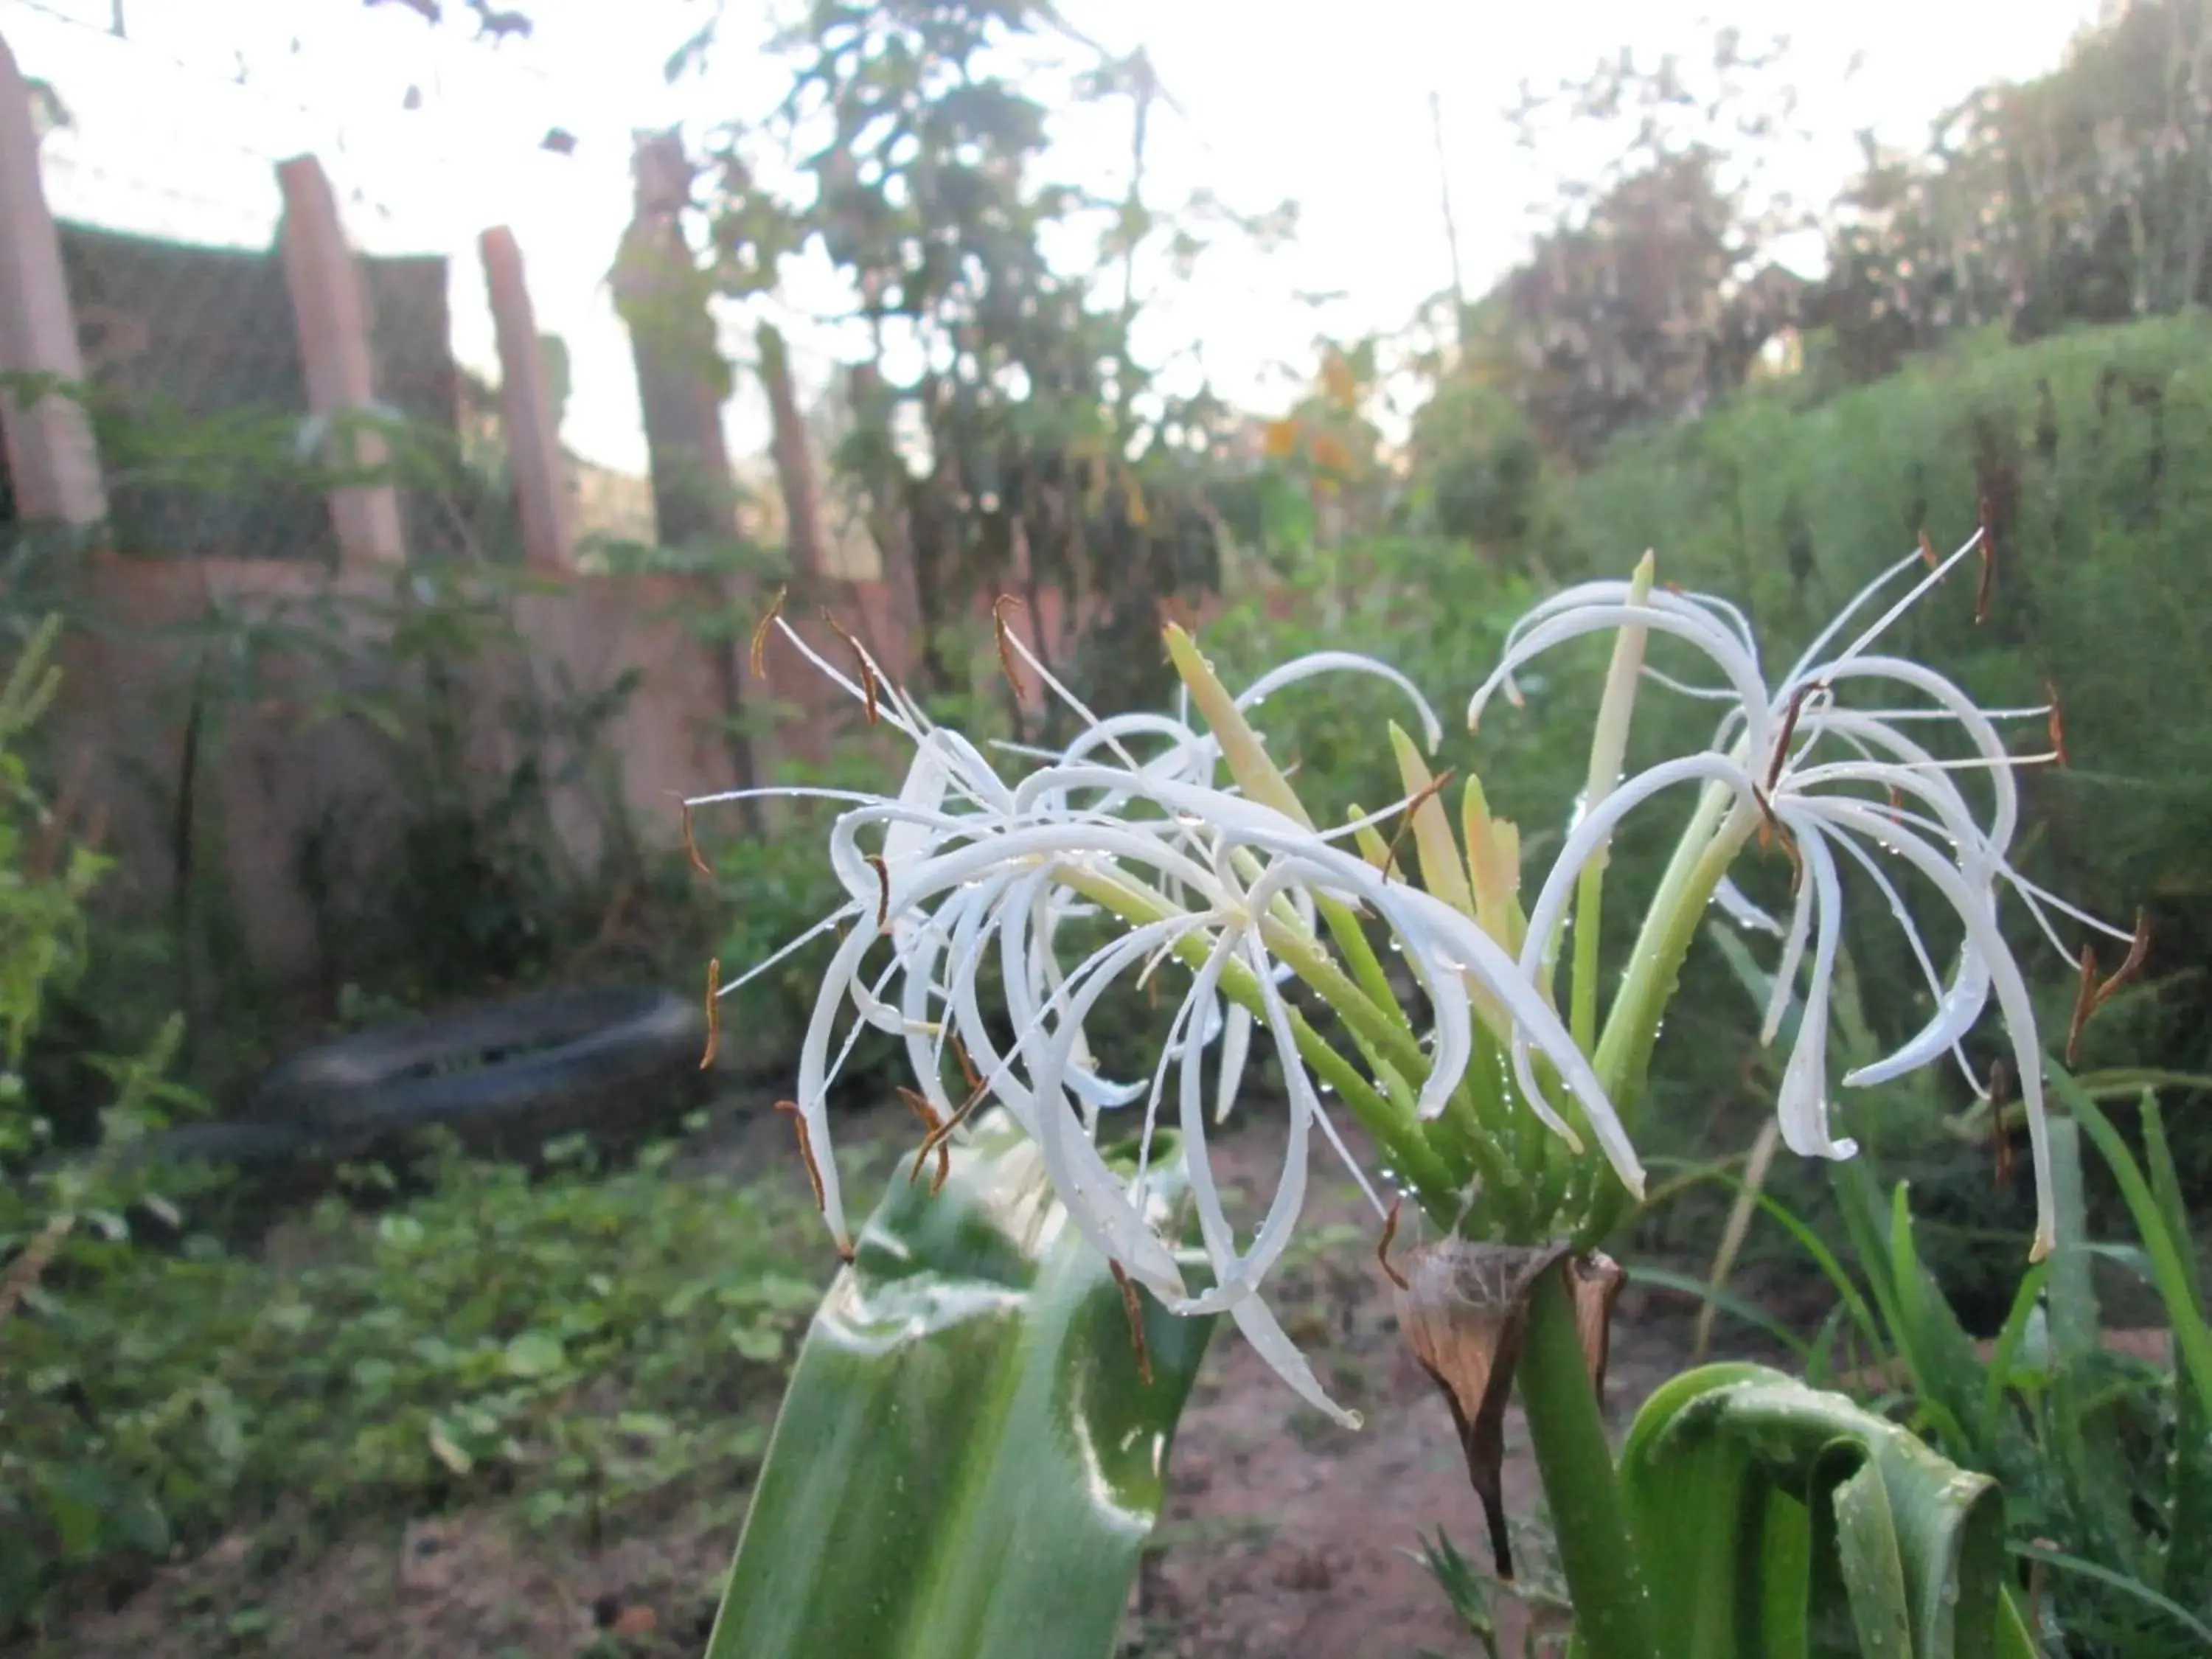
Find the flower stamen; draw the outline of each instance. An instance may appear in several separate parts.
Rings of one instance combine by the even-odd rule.
[[[2055,755],[2057,763],[2062,768],[2070,767],[2070,758],[2067,749],[2063,712],[2055,684],[2046,677],[2045,688],[2048,708],[2047,729],[2051,747]]]
[[[1983,624],[1987,617],[1995,571],[1995,539],[1990,504],[1987,497],[1982,497],[1979,505],[1979,533],[1980,573],[1977,588],[1973,621],[1977,626]]]
[[[796,1100],[781,1099],[775,1103],[775,1110],[790,1115],[793,1121],[799,1151],[809,1180],[817,1210],[827,1210],[824,1185],[811,1144],[811,1133],[804,1113]],[[841,1240],[841,1254],[845,1247]]]
[[[878,877],[879,888],[877,923],[878,932],[889,932],[889,914],[890,893],[890,877],[888,864],[882,855],[872,853],[862,855]]]
[[[1018,596],[1002,592],[995,599],[992,606],[996,647],[1003,675],[1018,696],[1024,690],[1015,666],[1013,646],[1006,615],[1007,606],[1026,609],[1025,603]]]
[[[706,1043],[698,1069],[704,1071],[711,1068],[718,1054],[720,1030],[719,1023],[719,1000],[720,993],[719,957],[711,958],[707,969],[705,990]]]
[[[1441,793],[1455,775],[1452,769],[1447,769],[1411,795],[1401,804],[1400,822],[1387,848],[1381,873],[1387,881],[1396,864],[1399,849],[1413,824],[1419,808]]]
[[[757,679],[765,678],[765,648],[770,633],[781,616],[787,593],[787,587],[779,587],[769,605],[757,624],[750,639],[749,659],[750,668]]]
[[[867,724],[873,726],[880,722],[878,675],[872,661],[857,637],[842,624],[825,605],[820,608],[821,619],[852,651],[858,666],[864,697],[865,719]]]
[[[1109,1259],[1108,1265],[1121,1292],[1129,1324],[1140,1382],[1148,1389],[1153,1385],[1153,1376],[1143,1323],[1141,1305],[1136,1287],[1118,1260]]]
[[[678,793],[681,821],[681,832],[684,849],[690,864],[702,875],[712,878],[714,872],[702,854],[695,837],[692,805],[690,800]]]
[[[1789,758],[1790,746],[1805,704],[1810,696],[1826,692],[1830,688],[1822,683],[1807,682],[1798,685],[1793,692],[1779,728],[1765,781],[1765,792],[1770,795],[1775,791]]]
[[[1389,1251],[1398,1229],[1402,1198],[1401,1194],[1393,1197],[1376,1250],[1376,1260],[1383,1273],[1399,1291],[1410,1290],[1409,1281],[1390,1260]]]
[[[2150,941],[2147,915],[2139,909],[2129,950],[2118,969],[2100,982],[2094,946],[2085,943],[2080,957],[2080,982],[2064,1053],[2069,1069],[2075,1065],[2081,1039],[2089,1021],[2109,999],[2139,974],[2147,957]]]
[[[925,1127],[925,1141],[909,1172],[908,1185],[913,1184],[933,1149],[937,1158],[937,1169],[929,1188],[933,1196],[940,1192],[950,1175],[950,1147],[938,1134],[943,1121],[927,1098],[913,1089],[899,1086],[896,1091],[921,1116]]]

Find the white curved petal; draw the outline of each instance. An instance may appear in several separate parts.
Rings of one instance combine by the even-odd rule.
[[[1787,933],[1783,923],[1748,898],[1731,878],[1724,877],[1716,888],[1715,902],[1727,916],[1742,928],[1771,933],[1778,939]]]
[[[1249,709],[1277,690],[1324,673],[1346,672],[1370,675],[1384,679],[1401,690],[1413,704],[1421,720],[1427,750],[1432,753],[1443,740],[1443,726],[1428,701],[1413,682],[1394,666],[1370,656],[1343,651],[1323,651],[1297,658],[1260,677],[1235,698],[1237,708]]]
[[[2027,1118],[2037,1188],[2036,1255],[2047,1254],[2055,1239],[2055,1213],[2037,1024],[2027,985],[1988,908],[1972,886],[1947,859],[1917,834],[1892,824],[1875,810],[1856,801],[1828,800],[1805,803],[1805,810],[1860,835],[1911,862],[1943,896],[1966,928],[1968,950],[1978,956],[1987,970],[2012,1043],[2015,1069]]]
[[[1232,1005],[1223,1017],[1222,1047],[1216,1095],[1215,1122],[1225,1122],[1237,1099],[1248,1059],[1254,1024],[1252,1014],[1240,1005]]]
[[[1753,751],[1761,752],[1771,719],[1756,658],[1724,626],[1694,607],[1678,610],[1656,603],[1663,595],[1651,595],[1650,603],[1590,605],[1560,614],[1535,627],[1515,642],[1468,702],[1468,724],[1474,730],[1489,698],[1510,683],[1513,671],[1535,656],[1570,639],[1633,625],[1682,639],[1701,650],[1734,685],[1750,724]]]
[[[1759,1034],[1761,1046],[1772,1044],[1796,993],[1796,981],[1812,921],[1815,890],[1801,879],[1793,903],[1792,918],[1776,969]]]
[[[1799,1155],[1842,1160],[1856,1154],[1856,1142],[1835,1139],[1830,1133],[1826,1070],[1828,1013],[1841,920],[1841,886],[1822,823],[1813,814],[1784,808],[1784,822],[1796,837],[1807,868],[1806,886],[1814,896],[1816,930],[1811,977],[1796,1036],[1777,1097],[1777,1116],[1784,1144]]]

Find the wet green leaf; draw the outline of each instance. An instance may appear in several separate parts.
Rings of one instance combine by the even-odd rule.
[[[1212,1322],[1176,1318],[1147,1299],[1142,1313],[1151,1381],[1142,1378],[1126,1309],[1109,1266],[1079,1237],[1052,1193],[1039,1152],[995,1112],[958,1152],[942,1192],[897,1181],[817,1314],[787,1394],[708,1653],[714,1659],[1102,1659],[1112,1648],[1141,1549],[1163,1504],[1166,1455]],[[1165,1207],[1182,1190],[1180,1155],[1156,1142],[1153,1202]]]

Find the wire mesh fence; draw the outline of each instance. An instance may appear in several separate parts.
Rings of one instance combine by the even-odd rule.
[[[374,481],[397,492],[400,540],[409,559],[517,561],[523,556],[497,351],[475,236],[501,213],[493,179],[518,173],[513,155],[475,151],[422,106],[418,87],[386,87],[387,108],[323,108],[326,84],[240,58],[234,71],[147,38],[108,0],[3,0],[0,21],[31,94],[40,181],[53,218],[114,543],[125,553],[336,563],[343,554],[329,501],[333,486],[365,482],[343,425],[374,428],[381,452]],[[366,398],[349,398],[341,422],[302,343],[319,328],[286,264],[284,165],[311,155],[329,179],[350,252],[366,351]],[[609,419],[611,352],[600,330],[592,408],[599,448],[622,452],[612,466],[562,454],[571,520],[587,540],[652,541],[654,532],[637,420]],[[556,433],[573,381],[570,349],[553,337],[541,341]],[[600,298],[578,283],[573,257],[554,272],[573,289],[546,308],[565,322]]]

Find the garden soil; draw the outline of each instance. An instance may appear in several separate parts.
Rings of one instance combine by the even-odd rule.
[[[1171,1454],[1171,1498],[1131,1598],[1121,1659],[1464,1659],[1483,1650],[1419,1559],[1423,1542],[1442,1528],[1477,1565],[1487,1565],[1486,1536],[1447,1406],[1401,1346],[1374,1250],[1378,1229],[1351,1183],[1330,1175],[1309,1196],[1304,1240],[1277,1282],[1276,1309],[1334,1391],[1364,1414],[1364,1427],[1346,1431],[1300,1402],[1224,1323],[1212,1346]],[[281,1527],[235,1534],[197,1559],[172,1565],[118,1609],[76,1622],[50,1650],[94,1659],[214,1659],[254,1655],[389,1659],[665,1659],[701,1655],[741,1516],[738,1501],[610,1516],[596,1545],[532,1536],[489,1506],[290,1551]],[[1519,1656],[1532,1623],[1539,1638],[1559,1624],[1551,1601],[1534,1468],[1517,1407],[1509,1419],[1504,1483],[1523,1595],[1495,1602],[1499,1652]],[[1656,1383],[1684,1363],[1691,1339],[1685,1304],[1648,1298],[1632,1287],[1619,1311],[1606,1401],[1617,1430]],[[1262,1121],[1217,1143],[1217,1167],[1226,1182],[1264,1197],[1279,1165],[1279,1140]],[[716,1157],[734,1176],[789,1155],[787,1129],[765,1115]]]

